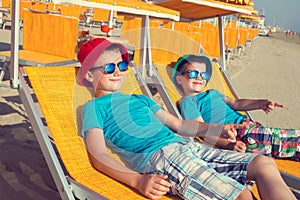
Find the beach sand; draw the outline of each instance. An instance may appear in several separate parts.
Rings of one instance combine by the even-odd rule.
[[[300,129],[300,124],[299,120],[300,114],[300,78],[299,80],[300,72],[299,64],[300,62],[300,41],[298,37],[294,38],[288,38],[282,33],[277,33],[270,37],[260,37],[256,39],[251,47],[246,49],[239,57],[229,62],[227,66],[227,69],[230,76],[242,99],[243,98],[265,98],[283,104],[286,108],[277,108],[271,114],[266,114],[262,111],[253,111],[251,112],[255,120],[260,122],[267,126],[287,128],[295,128]]]
[[[253,98],[267,98],[284,104],[287,108],[281,109],[277,109],[272,113],[267,115],[260,111],[253,112],[254,118],[264,124],[279,127],[296,128],[300,129],[299,119],[300,117],[300,78],[299,80],[300,70],[297,66],[300,60],[300,46],[298,40],[285,38],[285,35],[275,34],[271,37],[260,37],[254,41],[251,47],[244,50],[241,55],[228,63],[227,69],[237,89],[242,97]],[[0,152],[1,156],[0,167],[1,174],[0,179],[0,199],[11,200],[20,199],[24,200],[31,199],[60,199],[54,183],[33,132],[24,108],[16,90],[0,87]],[[7,76],[3,84],[9,84]],[[2,47],[6,44],[1,43]]]

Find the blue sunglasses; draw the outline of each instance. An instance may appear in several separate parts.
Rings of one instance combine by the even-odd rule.
[[[185,73],[188,73],[190,79],[194,79],[198,77],[200,73],[201,78],[204,80],[208,81],[211,77],[211,73],[207,72],[200,72],[196,70],[189,70],[182,73],[183,76]]]
[[[129,62],[127,61],[122,61],[116,64],[114,63],[109,63],[102,66],[99,66],[91,68],[89,71],[94,71],[98,69],[104,69],[104,71],[106,74],[110,74],[114,73],[116,69],[116,65],[117,65],[120,71],[123,72],[128,70]]]

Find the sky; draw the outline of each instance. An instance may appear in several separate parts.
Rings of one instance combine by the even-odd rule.
[[[264,14],[266,16],[265,25],[278,26],[283,29],[286,30],[290,29],[289,30],[293,31],[300,32],[300,0],[253,0],[254,4],[254,8],[259,11],[261,10]]]

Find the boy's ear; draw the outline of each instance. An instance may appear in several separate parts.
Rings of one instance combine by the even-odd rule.
[[[175,78],[176,81],[180,86],[182,82],[182,76],[177,75]]]
[[[94,77],[92,73],[89,71],[84,75],[84,77],[88,82],[92,83],[94,81]]]

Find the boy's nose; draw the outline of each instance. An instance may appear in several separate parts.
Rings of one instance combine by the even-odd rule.
[[[116,76],[120,74],[121,72],[118,66],[116,65],[118,64],[116,64],[114,73],[112,74]]]
[[[196,76],[196,80],[203,80],[203,79],[200,73],[199,73],[197,77]]]

